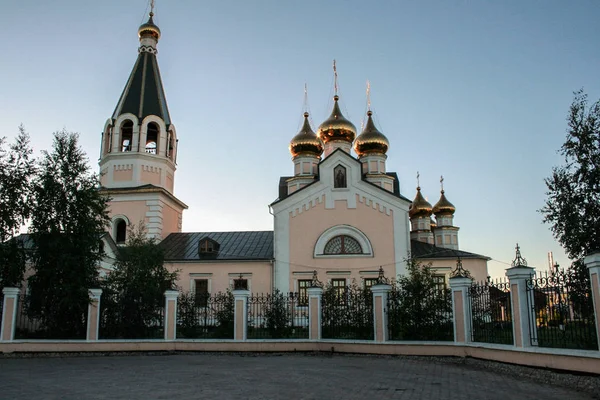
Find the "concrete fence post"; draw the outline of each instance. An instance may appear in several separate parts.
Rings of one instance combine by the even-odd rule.
[[[321,302],[322,300],[323,288],[319,287],[308,287],[307,289],[309,313],[309,340],[320,340],[322,337],[322,326],[321,322],[322,310]]]
[[[516,347],[526,347],[537,346],[537,341],[532,339],[537,337],[536,330],[537,328],[534,307],[534,294],[533,290],[527,290],[527,282],[534,274],[534,268],[521,265],[517,265],[506,270],[506,275],[509,279],[513,327],[513,331],[514,343]]]
[[[167,290],[164,294],[165,298],[164,321],[164,340],[171,341],[176,339],[177,315],[177,299],[179,295],[179,292],[175,290]]]
[[[388,340],[388,313],[387,308],[388,295],[392,288],[391,285],[385,284],[377,284],[370,287],[373,298],[373,314],[374,336],[374,340],[377,342],[384,342]]]
[[[464,276],[456,276],[449,279],[452,301],[454,332],[454,341],[458,343],[468,343],[472,342],[472,324],[471,303],[469,295],[469,290],[472,284],[472,279]]]
[[[234,318],[234,340],[239,341],[245,341],[247,338],[248,312],[248,308],[247,305],[250,294],[249,290],[233,290],[234,302],[235,307]]]
[[[4,299],[3,303],[2,318],[0,329],[0,340],[5,341],[10,341],[14,340],[14,336],[16,325],[16,320],[18,297],[20,292],[20,288],[6,287],[3,290]]]
[[[89,289],[89,301],[87,319],[87,331],[86,340],[91,341],[97,341],[99,337],[100,311],[100,305],[101,299],[102,289]]]
[[[597,342],[600,347],[600,250],[585,257],[584,262],[587,267],[589,271],[591,282],[592,299],[594,307],[595,319],[596,326]]]

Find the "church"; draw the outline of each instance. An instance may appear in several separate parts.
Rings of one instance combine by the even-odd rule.
[[[454,225],[455,206],[447,199],[442,185],[439,201],[433,206],[426,200],[418,186],[413,201],[404,195],[397,174],[386,170],[387,153],[390,147],[389,139],[375,127],[370,106],[362,133],[341,114],[336,89],[331,115],[314,130],[311,126],[308,113],[304,113],[304,124],[296,135],[291,131],[289,149],[292,163],[288,176],[282,176],[274,189],[275,199],[269,206],[275,222],[273,231],[204,232],[182,232],[183,213],[188,207],[175,193],[178,146],[185,141],[186,132],[178,133],[170,117],[157,59],[157,46],[162,33],[150,13],[149,20],[138,28],[139,44],[137,59],[112,115],[105,124],[101,140],[100,169],[102,192],[111,198],[109,203],[110,227],[103,239],[107,256],[102,264],[104,273],[109,273],[114,255],[126,242],[129,227],[143,223],[147,229],[147,235],[158,240],[165,253],[166,267],[179,273],[178,286],[184,291],[211,293],[228,290],[237,277],[243,276],[251,293],[269,293],[275,290],[304,294],[316,270],[319,281],[341,287],[355,282],[362,286],[373,285],[381,267],[386,277],[395,277],[406,273],[406,259],[410,257],[430,265],[440,285],[446,283],[459,258],[475,280],[486,280],[488,257],[459,250],[458,227]]]

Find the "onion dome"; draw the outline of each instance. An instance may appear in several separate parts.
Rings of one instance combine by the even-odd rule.
[[[159,39],[161,34],[160,30],[157,25],[155,25],[153,21],[153,17],[154,13],[150,11],[149,19],[146,23],[141,25],[138,30],[138,35],[140,39],[146,36],[150,36],[155,38],[157,40]]]
[[[422,196],[420,187],[417,187],[417,193],[409,209],[409,216],[412,220],[413,217],[420,217],[424,216],[427,217],[431,216],[432,212],[432,207],[430,203]]]
[[[329,118],[326,120],[319,126],[317,135],[322,142],[327,143],[331,141],[345,141],[352,143],[356,136],[356,127],[342,115],[338,104],[339,96],[335,95],[334,98],[334,104],[332,112]]]
[[[354,142],[354,149],[358,156],[360,157],[367,154],[374,153],[385,154],[389,147],[389,142],[385,135],[379,131],[376,128],[372,118],[372,111],[369,110],[367,114],[368,115],[368,119],[364,129]]]
[[[290,141],[289,150],[293,157],[306,154],[320,157],[323,152],[323,145],[321,141],[314,132],[311,127],[308,119],[309,113],[305,111],[304,116],[304,123],[299,133]]]
[[[439,200],[435,205],[433,208],[433,213],[437,215],[441,215],[448,214],[452,215],[454,214],[456,210],[454,205],[448,201],[444,193],[445,193],[444,190],[441,190],[441,196]]]

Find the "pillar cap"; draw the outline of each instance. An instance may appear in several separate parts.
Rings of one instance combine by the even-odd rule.
[[[10,287],[6,287],[4,288],[3,289],[3,294],[6,295],[17,295],[20,293],[20,289],[18,288]]]
[[[527,278],[532,277],[530,276],[534,274],[534,269],[533,267],[523,266],[517,266],[506,269],[506,276],[510,279]]]
[[[322,287],[318,287],[314,286],[316,287],[307,287],[307,293],[310,295],[320,295],[323,293],[323,289]]]
[[[175,290],[166,290],[164,294],[166,299],[175,299],[179,296],[179,292]]]
[[[596,252],[590,254],[585,257],[584,260],[585,265],[589,268],[600,267],[600,251],[596,251]]]
[[[382,293],[391,291],[392,287],[391,285],[387,284],[377,284],[372,286],[371,285],[370,289],[372,293]]]
[[[449,280],[450,288],[462,288],[469,287],[471,286],[473,281],[471,278],[460,276],[450,277]]]
[[[100,298],[103,292],[103,290],[101,289],[89,289],[89,295],[91,298],[98,299]]]
[[[234,296],[235,297],[242,297],[246,296],[247,298],[250,294],[250,292],[251,291],[243,289],[245,290],[233,290],[232,293]]]

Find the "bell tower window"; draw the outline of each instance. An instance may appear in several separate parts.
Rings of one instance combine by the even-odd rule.
[[[156,155],[158,152],[158,140],[159,128],[157,124],[151,121],[147,126],[147,132],[145,150],[146,153]]]
[[[121,152],[127,152],[132,151],[133,128],[133,122],[129,120],[123,123],[121,127]]]
[[[123,244],[126,242],[127,226],[126,222],[122,219],[120,219],[116,221],[115,228],[115,240],[117,244]]]
[[[334,188],[346,188],[347,186],[346,172],[346,168],[340,165],[339,165],[334,168]]]

